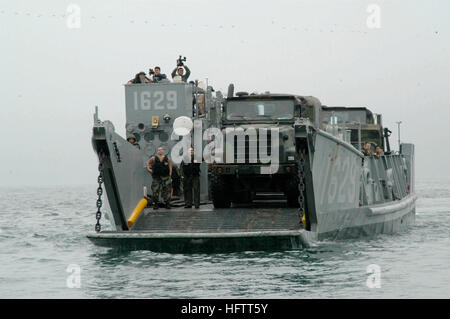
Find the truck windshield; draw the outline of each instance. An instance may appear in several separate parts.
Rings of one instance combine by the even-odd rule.
[[[323,122],[326,123],[331,123],[331,118],[335,116],[337,123],[335,124],[341,124],[354,122],[359,123],[365,124],[369,122],[367,118],[368,117],[366,111],[360,110],[347,110],[343,111],[325,111],[321,114],[323,114]]]
[[[288,120],[293,119],[294,109],[294,100],[242,100],[240,101],[228,101],[226,105],[226,119],[229,120]]]

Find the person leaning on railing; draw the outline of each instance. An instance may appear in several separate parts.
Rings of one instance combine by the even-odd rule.
[[[136,147],[136,148],[140,149],[140,145],[139,144],[136,140],[136,138],[134,134],[128,134],[127,139],[127,141]]]
[[[375,151],[375,156],[380,157],[378,156],[383,156],[384,154],[383,148],[379,145],[377,145]]]
[[[151,83],[152,81],[151,79],[146,76],[145,72],[142,71],[137,74],[136,74],[135,78],[127,82],[128,85],[134,84],[145,83]]]
[[[159,66],[155,66],[154,70],[152,69],[149,70],[149,74],[153,75],[153,82],[157,83],[162,81],[167,80],[167,78],[166,74],[161,73],[161,69]]]
[[[371,156],[375,154],[370,150],[371,146],[371,143],[367,141],[364,144],[363,148],[361,152],[366,156]]]

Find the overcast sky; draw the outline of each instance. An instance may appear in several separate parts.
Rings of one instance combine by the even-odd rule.
[[[94,106],[99,105],[100,119],[113,121],[118,134],[125,134],[124,84],[138,72],[159,65],[168,76],[179,54],[186,56],[192,79],[209,80],[216,90],[226,91],[228,83],[233,82],[237,91],[265,91],[313,95],[329,106],[367,106],[374,112],[383,114],[384,122],[393,132],[391,144],[397,148],[397,121],[401,121],[401,139],[416,144],[416,171],[418,179],[433,178],[449,179],[450,59],[450,4],[448,0],[386,1],[338,0],[282,1],[215,1],[197,0],[175,1],[122,0],[70,1],[22,1],[0,0],[0,66],[1,70],[0,145],[0,186],[94,184],[97,176],[97,160],[91,145]],[[80,8],[80,26],[76,28],[76,19],[67,12],[70,3]]]

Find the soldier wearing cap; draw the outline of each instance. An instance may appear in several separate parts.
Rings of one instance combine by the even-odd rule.
[[[195,208],[199,208],[200,202],[200,163],[196,163],[194,159],[194,149],[191,147],[189,150],[190,157],[189,158],[190,160],[185,162],[184,158],[180,165],[183,177],[183,184],[184,194],[185,208],[191,208],[193,201]]]
[[[153,208],[158,210],[158,204],[160,193],[166,208],[170,209],[170,202],[172,183],[171,179],[172,173],[172,162],[167,155],[164,154],[164,148],[160,146],[157,150],[157,154],[149,159],[146,165],[147,169],[152,175],[152,184],[151,184],[153,203]]]
[[[134,134],[129,134],[127,137],[127,141],[135,146],[139,149],[140,149],[140,145],[139,144],[136,140],[136,138]]]
[[[126,84],[130,85],[132,84],[147,83],[151,83],[152,81],[151,79],[146,76],[145,72],[141,71],[142,72],[137,73],[134,79],[132,79]]]

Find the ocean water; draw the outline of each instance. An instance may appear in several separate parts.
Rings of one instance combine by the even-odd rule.
[[[418,196],[415,225],[403,233],[352,240],[318,242],[308,249],[282,252],[248,252],[225,254],[196,254],[192,255],[156,253],[147,251],[118,252],[108,248],[94,246],[86,237],[87,232],[92,232],[95,222],[96,186],[24,188],[0,188],[0,298],[450,298],[450,182],[429,180],[416,182]],[[368,285],[371,267],[378,269],[379,286]],[[109,224],[103,217],[102,225]]]

